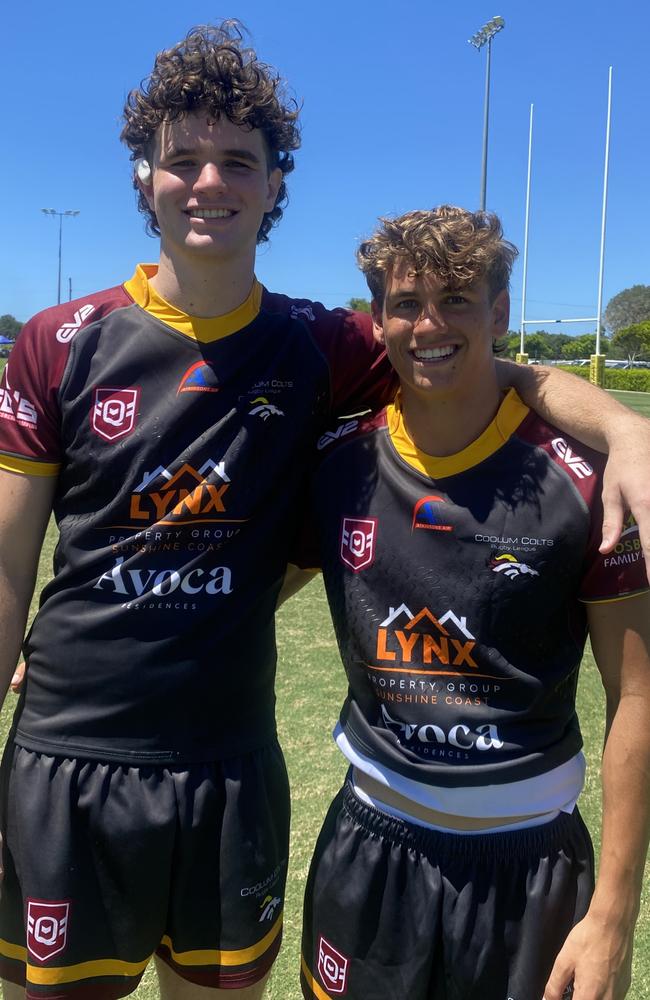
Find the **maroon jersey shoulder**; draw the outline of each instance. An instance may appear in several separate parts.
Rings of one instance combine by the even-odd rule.
[[[116,286],[73,301],[43,310],[27,322],[18,336],[3,374],[0,386],[0,453],[49,464],[60,461],[58,392],[65,369],[71,344],[79,331],[117,309],[134,304],[122,286]]]
[[[392,400],[396,388],[396,378],[382,346],[378,344],[373,335],[371,314],[352,311],[344,308],[328,309],[321,303],[305,299],[294,299],[283,295],[264,291],[263,307],[272,313],[278,313],[303,324],[317,348],[327,361],[331,376],[331,397],[332,409],[335,414],[355,413],[367,409],[376,410]]]
[[[606,456],[588,447],[558,428],[545,422],[532,410],[519,427],[517,436],[528,443],[543,450],[551,461],[562,473],[581,497],[589,512],[590,522],[588,545],[584,563],[580,599],[587,602],[605,601],[647,590],[646,568],[638,528],[633,517],[628,516],[620,539],[613,552],[604,554],[599,551],[602,535],[603,509],[601,492]]]

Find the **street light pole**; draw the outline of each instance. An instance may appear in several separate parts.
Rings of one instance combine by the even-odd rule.
[[[61,303],[61,275],[62,253],[62,224],[64,215],[73,217],[79,215],[79,210],[67,210],[60,212],[53,209],[44,208],[40,210],[47,215],[59,217],[59,231],[58,254],[58,265],[57,304]]]
[[[487,43],[487,54],[484,108],[483,146],[481,183],[480,210],[485,212],[486,204],[487,176],[488,148],[489,118],[490,78],[491,66],[491,48],[492,38],[506,26],[503,17],[495,16],[488,22],[473,36],[467,41],[479,51]]]

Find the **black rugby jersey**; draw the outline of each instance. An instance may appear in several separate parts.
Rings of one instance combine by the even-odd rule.
[[[354,749],[394,772],[430,785],[467,786],[512,782],[545,773],[573,757],[583,745],[575,709],[577,678],[587,633],[585,602],[617,598],[647,589],[638,529],[631,518],[613,555],[598,554],[602,522],[601,491],[604,460],[530,412],[511,389],[488,429],[462,453],[437,459],[418,451],[405,433],[398,403],[374,419],[348,421],[322,436],[318,446],[324,457],[313,479],[313,518],[321,559],[304,545],[301,565],[322,564],[328,599],[350,688],[339,720]]]
[[[266,743],[274,735],[275,604],[285,569],[287,550],[299,513],[301,482],[316,439],[330,415],[386,398],[391,375],[374,342],[369,317],[268,293],[256,283],[247,301],[230,315],[211,321],[181,317],[181,333],[149,311],[154,294],[141,267],[129,283],[41,313],[22,329],[3,377],[0,404],[0,466],[17,472],[58,476],[54,510],[60,533],[52,581],[45,589],[25,649],[30,665],[14,723],[14,739],[23,747],[49,753],[120,760],[194,761],[237,754]]]

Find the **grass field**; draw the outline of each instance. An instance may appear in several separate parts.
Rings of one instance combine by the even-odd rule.
[[[301,1000],[298,978],[302,890],[312,848],[324,813],[345,772],[345,765],[330,736],[344,693],[344,678],[330,624],[321,581],[314,581],[278,613],[279,666],[277,688],[280,737],[286,755],[292,788],[293,809],[291,859],[286,901],[284,945],[265,996],[270,1000]],[[582,811],[598,846],[600,833],[599,757],[602,745],[604,709],[601,685],[591,656],[588,652],[583,662],[579,694],[579,707],[589,764],[587,783],[581,802]],[[637,928],[633,986],[629,994],[630,1000],[650,1000],[650,868],[648,864],[641,914]],[[51,525],[41,561],[39,587],[43,585],[49,572],[55,532]],[[150,969],[134,996],[140,1000],[154,1000],[157,994],[155,977]],[[650,395],[616,393],[631,397],[624,401],[637,410],[645,403],[645,412],[650,416]],[[0,736],[6,737],[13,700],[11,696],[0,717]]]

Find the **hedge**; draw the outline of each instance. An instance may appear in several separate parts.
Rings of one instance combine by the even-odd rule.
[[[650,369],[610,369],[606,368],[604,376],[604,388],[613,389],[646,392],[650,392]],[[589,380],[589,366],[569,366],[563,365],[558,367],[565,371]]]

